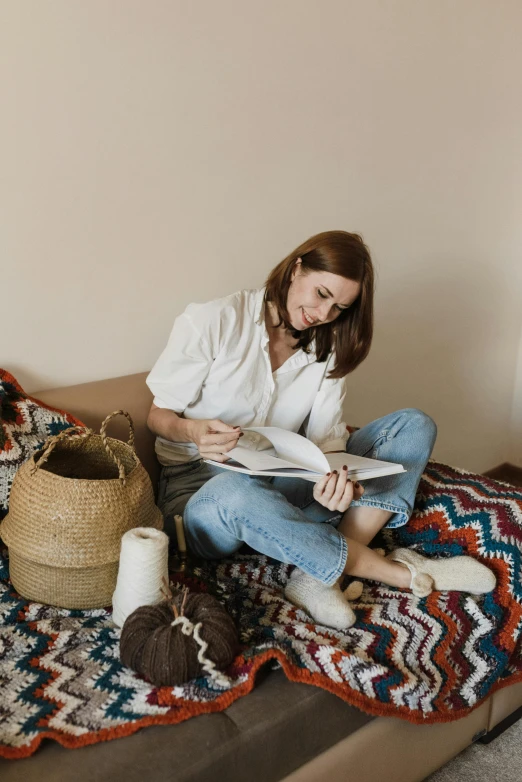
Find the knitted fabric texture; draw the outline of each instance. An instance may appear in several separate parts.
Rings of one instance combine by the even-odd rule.
[[[389,560],[400,562],[408,567],[412,576],[411,589],[418,597],[427,597],[433,590],[444,591],[460,591],[475,595],[481,595],[491,592],[497,584],[494,573],[482,563],[471,557],[456,556],[454,557],[429,559],[412,550],[406,549],[397,549],[388,556]],[[419,589],[419,582],[421,578],[426,579]]]
[[[13,479],[19,467],[31,457],[33,453],[39,449],[48,438],[72,426],[83,426],[82,422],[67,412],[55,409],[26,394],[13,376],[5,370],[0,369],[0,522],[8,512],[9,497]]]
[[[327,586],[304,572],[296,568],[291,575],[284,593],[286,598],[295,605],[306,611],[317,624],[341,630],[351,627],[356,622],[356,617],[338,583],[331,586]]]
[[[238,646],[237,632],[233,621],[216,598],[207,594],[189,594],[184,602],[180,595],[154,606],[144,606],[137,609],[127,618],[121,631],[120,653],[123,664],[145,676],[147,680],[157,686],[179,685],[194,679],[205,671],[199,658],[200,650],[193,631],[184,633],[185,626],[174,621],[181,615],[189,619],[188,626],[201,624],[199,632],[206,645],[205,657],[213,662],[217,669],[225,669],[234,659]]]
[[[522,490],[482,477],[430,461],[421,480],[413,516],[406,526],[385,532],[381,542],[387,552],[400,548],[412,549],[430,558],[470,555],[493,569],[498,583],[493,592],[482,596],[436,590],[423,599],[407,591],[365,580],[363,594],[351,604],[357,620],[348,630],[338,631],[314,624],[308,614],[283,598],[292,567],[259,555],[241,554],[225,560],[193,563],[184,575],[172,574],[174,585],[218,597],[239,630],[240,650],[225,672],[229,684],[221,686],[205,674],[175,687],[156,687],[120,662],[119,635],[108,610],[74,611],[52,608],[20,599],[9,584],[7,561],[0,559],[0,733],[0,754],[10,758],[27,757],[45,737],[72,748],[128,735],[151,724],[176,723],[196,715],[223,710],[254,687],[257,671],[269,661],[279,661],[288,679],[321,687],[371,715],[397,717],[419,725],[451,721],[465,716],[496,690],[522,681]]]

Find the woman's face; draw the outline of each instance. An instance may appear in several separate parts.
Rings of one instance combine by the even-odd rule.
[[[299,331],[333,321],[359,297],[361,284],[332,273],[312,271],[308,273],[303,273],[301,258],[296,261],[292,274],[292,280],[288,291],[287,302],[287,309],[290,322],[293,328]]]

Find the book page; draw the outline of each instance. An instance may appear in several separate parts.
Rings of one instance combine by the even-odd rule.
[[[393,472],[401,472],[406,471],[398,464],[345,453],[333,453],[325,455],[329,464],[329,471],[334,469],[339,471],[345,465],[347,465],[349,474],[353,471],[360,474],[367,470],[378,473],[380,469],[387,471],[387,475],[392,473],[388,472],[393,468],[401,468],[397,470],[393,470]]]
[[[284,460],[273,455],[273,449],[257,451],[239,445],[227,452],[227,456],[233,459],[249,469],[254,471],[273,470],[284,468],[300,469],[301,465]]]
[[[245,427],[244,431],[251,431],[259,433],[268,439],[275,447],[277,458],[290,463],[291,466],[297,466],[323,475],[330,470],[327,458],[315,444],[301,435],[275,427]]]
[[[343,465],[347,465],[349,479],[356,480],[401,472],[405,469],[399,464],[344,453],[333,453],[325,455],[315,444],[300,435],[274,427],[245,427],[244,431],[257,432],[273,443],[274,447],[257,451],[239,444],[227,454],[229,458],[253,473],[273,475],[288,475],[289,471],[314,481],[319,479],[328,472],[342,469]],[[229,465],[231,469],[242,469]]]
[[[323,476],[319,474],[295,468],[287,468],[272,470],[252,470],[233,461],[222,463],[207,459],[205,461],[218,467],[228,470],[254,475],[285,477],[298,477],[313,482],[319,481]],[[353,470],[349,472],[350,479],[360,481],[376,478],[405,471],[400,464],[390,463],[384,463],[388,465],[386,468]]]
[[[251,470],[232,460],[222,463],[208,459],[203,461],[223,469],[234,471],[250,475],[270,476],[281,477],[299,477],[314,482],[318,481],[322,476],[310,472],[304,469],[292,468],[286,468],[274,470]]]

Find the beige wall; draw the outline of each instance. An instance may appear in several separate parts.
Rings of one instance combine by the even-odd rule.
[[[509,444],[507,456],[507,460],[513,464],[522,467],[522,335],[521,337],[518,356],[517,371],[515,379],[510,427]]]
[[[349,380],[348,420],[360,424],[401,406],[418,406],[433,416],[440,427],[435,457],[466,468],[484,470],[503,461],[517,439],[516,364],[522,327],[520,256],[522,102],[520,98],[522,3],[510,0],[267,0],[198,0],[2,0],[0,42],[1,92],[2,204],[2,327],[0,363],[16,374],[29,390],[147,370],[162,349],[174,318],[189,301],[209,299],[243,287],[258,287],[274,264],[312,233],[333,228],[361,231],[373,252],[378,270],[377,327],[372,356]]]

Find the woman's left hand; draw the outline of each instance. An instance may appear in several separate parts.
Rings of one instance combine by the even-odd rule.
[[[342,468],[339,472],[335,471],[328,473],[315,484],[313,492],[314,499],[329,510],[343,512],[347,510],[354,499],[358,499],[364,494],[364,489],[361,484],[352,482],[347,476],[347,469]]]

